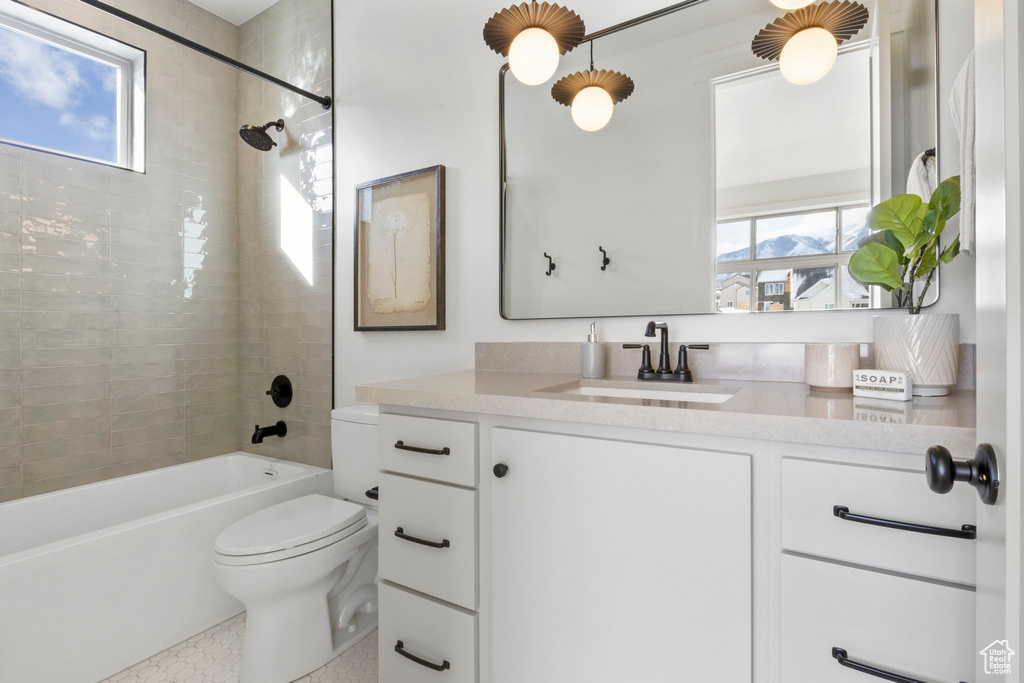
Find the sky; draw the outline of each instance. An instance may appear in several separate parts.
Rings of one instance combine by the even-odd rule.
[[[0,138],[15,142],[113,163],[117,161],[116,121],[117,111],[117,73],[116,68],[0,27]]]

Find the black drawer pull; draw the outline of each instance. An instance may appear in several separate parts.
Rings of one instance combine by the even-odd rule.
[[[400,440],[395,443],[394,448],[400,450],[424,454],[444,456],[450,455],[450,450],[447,446],[440,449],[430,449],[404,445],[403,441]]]
[[[965,524],[959,529],[953,529],[929,526],[865,516],[851,513],[846,506],[836,505],[833,509],[834,515],[842,520],[924,534],[971,540],[975,540],[977,533],[976,526]]]
[[[365,496],[373,500],[379,500],[379,487],[374,487],[365,492]]]
[[[440,672],[450,669],[450,663],[445,659],[442,664],[438,665],[409,653],[405,650],[403,641],[399,640],[395,646],[395,652],[408,659],[424,667]]]
[[[450,540],[444,539],[440,542],[429,541],[405,534],[403,527],[398,527],[394,533],[395,536],[403,540],[430,547],[439,549],[446,548],[450,548]]]
[[[850,660],[847,651],[838,647],[832,647],[832,655],[841,666],[885,680],[897,683],[927,683],[918,679],[911,678],[890,672],[857,662]]]

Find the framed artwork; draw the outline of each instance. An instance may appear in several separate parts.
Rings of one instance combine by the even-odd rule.
[[[362,184],[356,187],[356,214],[354,232],[354,331],[445,330],[445,167],[439,165]]]

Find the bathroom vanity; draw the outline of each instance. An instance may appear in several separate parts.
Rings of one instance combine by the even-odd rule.
[[[881,406],[848,396],[813,395],[800,383],[710,381],[680,387],[656,387],[623,378],[582,381],[571,375],[479,371],[360,387],[358,400],[380,403],[381,529],[381,680],[503,683],[567,681],[682,680],[811,683],[871,680],[864,666],[920,681],[972,681],[974,664],[973,640],[975,613],[975,491],[966,486],[939,497],[924,482],[924,453],[930,445],[942,444],[962,459],[975,444],[973,394]],[[673,400],[631,396],[636,390],[664,393]]]

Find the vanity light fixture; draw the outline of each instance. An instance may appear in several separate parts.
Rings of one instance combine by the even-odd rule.
[[[862,4],[848,0],[835,0],[817,5],[806,6],[789,13],[769,24],[756,35],[751,46],[754,55],[770,61],[779,61],[781,74],[790,82],[801,85],[813,83],[825,76],[832,68],[837,58],[839,45],[848,40],[865,26],[869,18],[868,9]]]
[[[589,132],[595,132],[605,127],[612,118],[615,105],[629,97],[634,91],[634,82],[627,76],[619,72],[595,69],[593,57],[593,41],[591,41],[591,61],[589,70],[574,73],[561,79],[554,84],[551,91],[552,97],[561,104],[571,108],[573,120],[580,129]]]
[[[512,6],[500,11],[487,21],[483,30],[483,37],[488,46],[497,53],[508,58],[510,70],[519,81],[527,85],[539,85],[548,81],[557,70],[560,57],[578,46],[582,41],[586,33],[584,22],[574,11],[556,4],[535,1]]]

